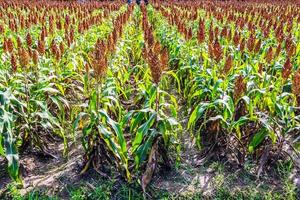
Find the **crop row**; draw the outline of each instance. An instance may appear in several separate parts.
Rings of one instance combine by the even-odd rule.
[[[170,169],[175,161],[179,164],[182,146],[180,137],[190,131],[191,143],[199,147],[199,153],[204,159],[226,159],[242,167],[249,161],[257,162],[257,174],[261,174],[265,166],[290,156],[294,160],[299,157],[300,109],[300,79],[299,58],[300,54],[299,33],[300,20],[299,7],[288,3],[264,4],[251,3],[190,1],[186,2],[168,1],[139,6],[110,3],[89,2],[84,4],[61,2],[37,2],[32,4],[26,1],[16,2],[1,2],[0,27],[0,53],[1,57],[0,76],[0,155],[7,163],[9,175],[16,181],[22,183],[19,161],[27,151],[37,150],[48,156],[58,158],[48,144],[64,143],[63,155],[68,157],[68,151],[80,141],[84,151],[82,173],[92,168],[104,177],[111,177],[115,171],[130,182],[140,177],[143,190],[148,186],[156,169],[162,167]]]

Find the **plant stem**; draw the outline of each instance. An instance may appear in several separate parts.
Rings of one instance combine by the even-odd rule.
[[[27,136],[28,138],[28,134],[29,131],[30,133],[30,128],[31,130],[30,126],[31,122],[30,124],[30,116],[29,118],[30,112],[30,105],[29,94],[30,96],[29,91],[29,84],[28,79],[29,81],[28,73],[28,71],[25,65],[26,70],[24,70],[25,83],[25,87],[26,103],[26,114],[28,122],[28,131],[25,135],[24,139],[26,140]]]
[[[101,78],[102,77],[97,76],[97,84],[96,89],[97,87],[96,91],[97,95],[96,93],[97,97],[97,101],[96,106],[97,112],[99,109],[100,93],[102,89]]]
[[[157,113],[158,115],[159,107],[159,97],[160,99],[159,92],[159,87],[157,84],[156,91],[156,101],[155,110]]]

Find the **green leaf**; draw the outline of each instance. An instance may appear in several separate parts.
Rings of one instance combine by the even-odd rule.
[[[8,172],[12,179],[19,183],[22,183],[21,177],[19,171],[19,158],[16,146],[15,145],[15,139],[13,135],[13,129],[12,127],[14,126],[13,122],[13,118],[12,114],[5,111],[4,111],[0,117],[1,129],[1,134],[3,134],[4,143],[5,157],[8,162]]]
[[[267,129],[263,128],[259,130],[259,132],[255,134],[250,143],[248,149],[250,153],[253,153],[256,147],[260,144],[261,144],[261,143],[267,135],[268,133]]]
[[[102,124],[98,125],[98,128],[101,136],[101,133],[104,137],[105,142],[107,143],[109,147],[112,151],[113,152],[115,157],[119,159],[121,159],[121,155],[120,157],[121,152],[119,147],[118,147],[117,143],[114,142],[113,139],[114,138],[113,133],[112,133],[106,128],[102,125],[100,125]]]
[[[130,132],[133,132],[137,126],[141,123],[144,118],[145,114],[144,112],[138,112],[136,116],[132,119],[131,127],[130,128]]]
[[[135,160],[136,168],[138,168],[143,161],[146,160],[148,153],[152,146],[153,140],[155,137],[157,133],[157,131],[155,130],[151,130],[151,132],[148,138],[143,144],[138,147],[135,153]]]
[[[141,143],[143,139],[143,138],[148,132],[151,126],[152,126],[156,119],[157,115],[156,113],[152,113],[152,114],[148,120],[138,128],[136,135],[133,141],[132,147],[132,151],[135,152],[135,151]]]
[[[190,129],[191,129],[200,117],[202,117],[202,116],[204,112],[207,108],[209,104],[205,104],[207,103],[199,105],[194,109],[194,110],[191,115],[188,122],[187,128]]]
[[[127,124],[130,119],[134,113],[136,111],[132,110],[128,112],[123,118],[121,122],[121,125],[122,127]]]
[[[99,112],[103,117],[104,115],[108,123],[113,129],[117,135],[119,145],[121,146],[122,153],[126,155],[127,157],[127,150],[126,143],[123,132],[120,125],[118,124],[109,117],[105,111],[102,110]]]
[[[164,74],[169,75],[170,75],[176,80],[178,89],[178,93],[181,93],[180,82],[180,81],[177,75],[175,75],[177,74],[172,71],[168,71]]]
[[[5,156],[4,147],[2,146],[3,142],[3,137],[1,133],[0,135],[0,156]]]
[[[90,99],[89,106],[90,112],[95,111],[96,111],[97,107],[97,95],[95,91],[94,91],[91,96]]]
[[[81,112],[81,114],[80,112],[74,121],[72,125],[73,134],[73,138],[75,136],[75,132],[78,127],[80,121],[86,116],[87,116],[87,113]]]

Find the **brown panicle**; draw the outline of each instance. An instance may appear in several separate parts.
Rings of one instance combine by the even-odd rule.
[[[17,62],[16,58],[14,54],[11,55],[11,60],[10,60],[13,73],[14,72],[16,72],[17,68]]]
[[[228,28],[224,27],[221,32],[221,35],[224,39],[227,35],[227,29]]]
[[[290,59],[288,58],[285,63],[282,70],[282,75],[283,79],[286,79],[284,80],[288,79],[291,74],[292,70],[292,65]]]
[[[44,41],[47,36],[47,33],[45,28],[44,28],[41,30],[40,39]]]
[[[273,56],[278,57],[281,51],[281,43],[279,43],[276,49],[275,55]]]
[[[295,74],[294,79],[293,77],[292,87],[292,91],[293,93],[296,97],[297,102],[297,106],[300,106],[300,69],[298,69],[298,70]]]
[[[154,54],[152,50],[151,49],[148,53],[149,58],[149,62],[152,78],[153,82],[158,85],[160,81],[162,72],[159,60],[155,54]]]
[[[261,63],[259,63],[258,68],[258,72],[261,76],[263,72],[263,64]]]
[[[158,54],[159,53],[161,48],[159,42],[155,42],[154,47],[153,51],[154,49],[154,53]]]
[[[239,49],[240,47],[240,52],[244,53],[242,52],[244,52],[246,43],[245,38],[244,38],[240,41],[240,45]]]
[[[20,37],[18,35],[17,38],[17,47],[20,48],[22,47],[22,42]]]
[[[252,33],[247,43],[247,47],[250,53],[251,52],[252,52],[254,48],[254,45],[255,39],[253,34]]]
[[[87,63],[85,63],[85,70],[86,74],[89,74],[89,64]]]
[[[240,36],[238,32],[236,31],[234,34],[233,41],[235,46],[239,46],[238,45],[240,42]]]
[[[161,62],[162,70],[166,70],[168,68],[169,56],[167,48],[163,48],[160,56],[161,60]]]
[[[20,49],[19,50],[19,61],[22,67],[26,67],[29,63],[30,57],[27,51],[23,48],[22,48]]]
[[[95,46],[95,49],[93,54],[92,63],[94,69],[97,76],[102,77],[106,74],[107,66],[106,49],[103,48],[103,43],[98,40]]]
[[[273,58],[273,48],[271,47],[270,46],[265,56],[265,59],[267,63],[271,63],[271,62]]]
[[[6,40],[7,44],[7,49],[9,53],[12,53],[14,49],[14,45],[11,39],[12,38],[10,38]]]
[[[227,57],[223,71],[223,73],[227,75],[232,68],[233,64],[233,60],[232,56],[228,55]]]
[[[214,39],[214,33],[213,28],[211,23],[209,31],[209,42],[212,43]]]
[[[213,47],[213,53],[215,57],[215,60],[218,62],[222,59],[222,55],[223,51],[222,53],[222,48],[218,40],[216,40]]]
[[[45,53],[45,44],[44,40],[40,40],[38,41],[38,45],[37,49],[40,55],[44,55]]]
[[[59,46],[60,52],[62,55],[64,52],[64,45],[62,41]]]
[[[55,42],[55,40],[52,40],[50,47],[51,48],[51,52],[54,56],[55,55],[58,48]]]
[[[4,38],[3,41],[3,51],[4,53],[8,52],[7,40]]]
[[[205,27],[204,22],[205,21],[201,20],[199,22],[199,28],[197,38],[199,43],[203,43],[205,40]]]
[[[26,42],[28,47],[31,47],[32,45],[32,39],[30,34],[29,32],[26,36]]]
[[[4,32],[4,28],[2,24],[0,24],[0,33],[3,34]]]
[[[37,50],[33,50],[32,54],[32,58],[35,65],[36,64],[38,63],[39,55],[38,51]]]
[[[260,39],[256,42],[255,47],[255,48],[254,52],[257,53],[258,53],[261,47],[261,40]]]
[[[246,84],[244,80],[244,77],[241,75],[239,75],[235,81],[234,92],[234,100],[237,101],[246,91]]]
[[[292,43],[288,49],[287,50],[287,56],[290,57],[294,56],[294,55],[296,52],[296,46]]]

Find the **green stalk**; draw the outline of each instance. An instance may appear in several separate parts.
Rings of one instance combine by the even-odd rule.
[[[155,110],[157,113],[158,116],[159,108],[159,97],[160,99],[159,90],[159,85],[157,85],[156,88],[156,97],[155,106]]]
[[[31,128],[30,127],[30,119],[29,114],[30,116],[30,110],[29,95],[30,95],[29,92],[29,84],[28,79],[29,79],[28,75],[28,71],[25,65],[26,70],[24,70],[25,83],[25,87],[26,103],[26,114],[28,122],[28,128],[25,135],[23,139],[24,139],[25,141],[28,136],[28,132],[29,132]]]
[[[100,94],[102,90],[101,77],[99,76],[97,76],[96,91],[96,92],[97,99],[96,108],[98,112],[99,110],[100,104],[99,106],[100,102]]]

